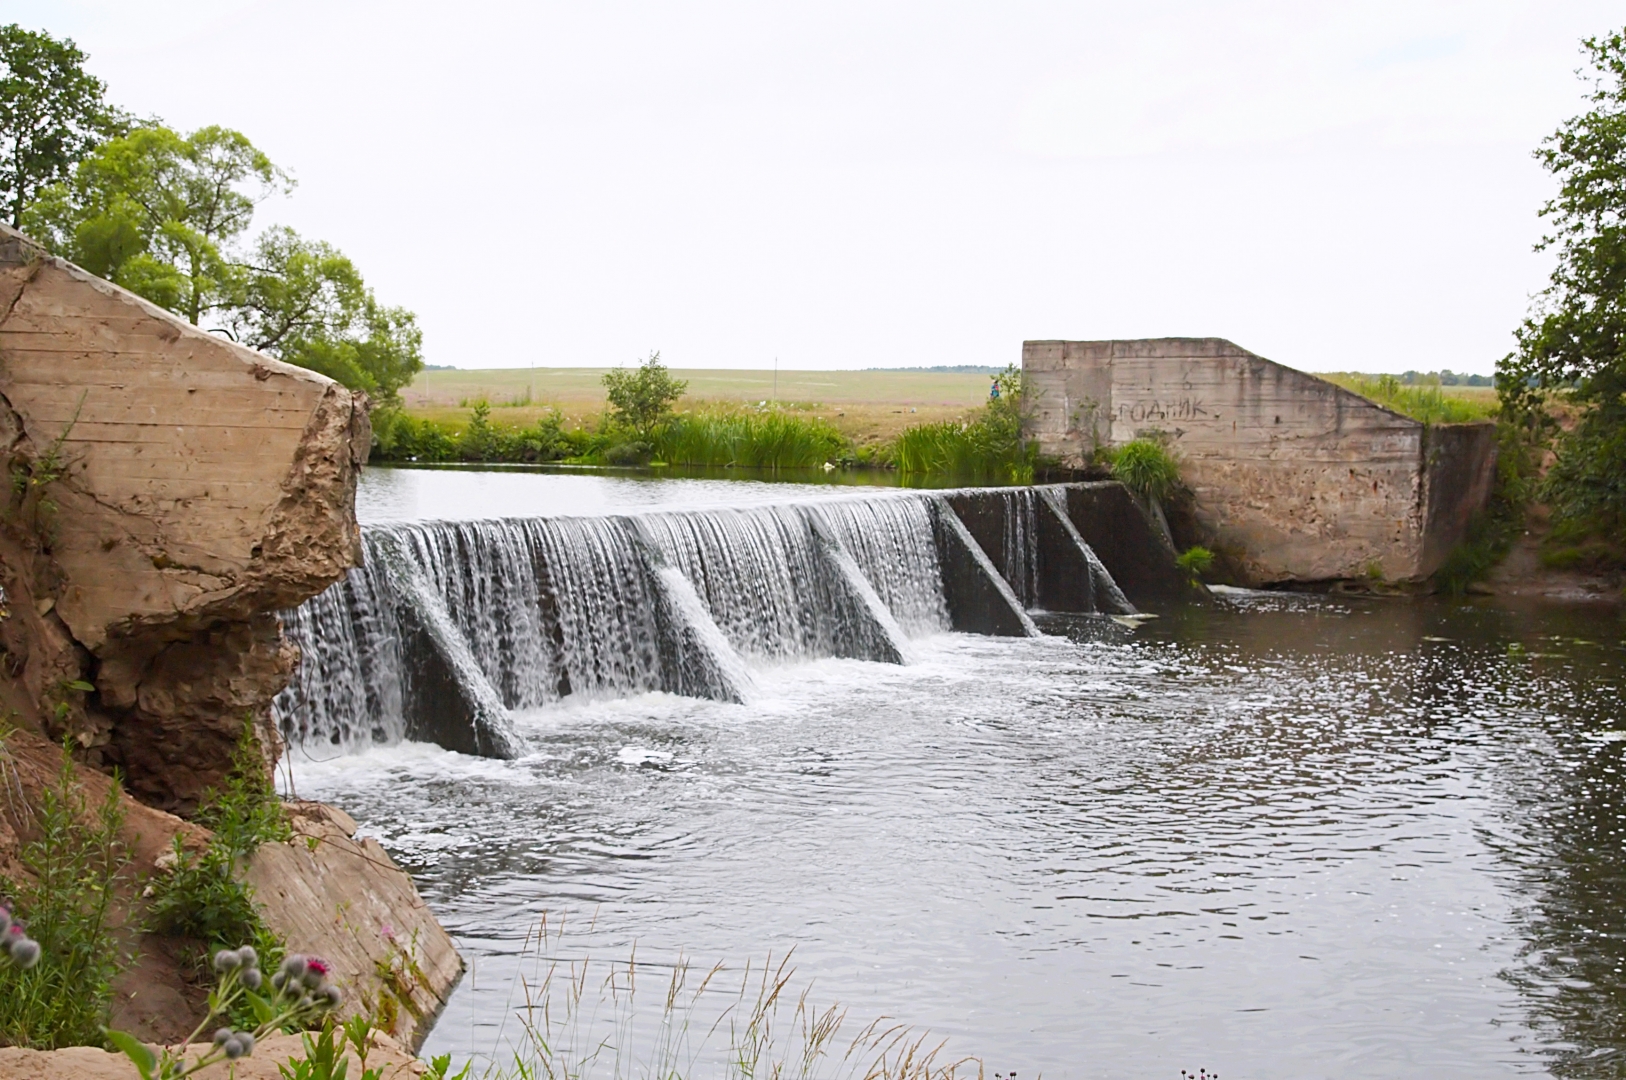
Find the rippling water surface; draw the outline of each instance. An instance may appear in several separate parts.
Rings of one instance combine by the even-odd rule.
[[[918,638],[912,666],[829,660],[757,670],[758,700],[743,706],[657,695],[540,710],[521,716],[534,751],[518,762],[487,761],[411,744],[293,766],[297,793],[346,806],[411,872],[472,963],[425,1051],[488,1054],[512,1033],[518,974],[534,970],[525,937],[540,916],[568,916],[573,953],[722,962],[734,968],[791,949],[816,998],[926,1026],[994,1070],[1030,1077],[1172,1077],[1201,1065],[1226,1077],[1626,1076],[1626,809],[1621,776],[1626,629],[1609,608],[1496,606],[1242,594],[1130,628],[1097,619],[1048,620],[1043,639]]]

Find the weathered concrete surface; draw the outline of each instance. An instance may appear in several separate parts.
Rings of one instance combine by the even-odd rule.
[[[1045,611],[1127,614],[1135,610],[1117,587],[1103,561],[1092,552],[1066,512],[1068,485],[1056,485],[1046,488],[988,488],[951,491],[943,496],[994,569],[999,569],[1019,601],[1025,598],[1030,606]],[[1113,509],[1139,519],[1143,512],[1131,500]],[[1031,545],[1035,565],[1028,567],[1023,545]],[[1012,581],[1012,575],[1032,572],[1030,582]],[[1172,570],[1174,554],[1168,551],[1166,559]]]
[[[1174,562],[1176,555],[1134,497],[1119,483],[1107,481],[1064,485],[1069,519],[1110,573],[1117,586],[1138,607],[1151,607],[1191,598],[1193,590]]]
[[[123,1055],[91,1047],[77,1047],[48,1052],[9,1047],[0,1049],[0,1080],[139,1080],[139,1074]],[[235,1067],[223,1062],[191,1074],[202,1080],[280,1080],[279,1065],[304,1056],[301,1035],[281,1034],[267,1037],[258,1044],[253,1054],[236,1062]],[[427,1067],[396,1041],[378,1034],[367,1058],[368,1069],[380,1069],[380,1080],[406,1080],[424,1075]],[[346,1051],[347,1076],[358,1079],[363,1073],[354,1051]],[[208,1047],[199,1044],[186,1057],[195,1061]]]
[[[253,716],[271,742],[268,706],[296,660],[270,611],[289,608],[330,584],[361,557],[353,509],[355,485],[370,440],[364,400],[321,375],[284,364],[193,327],[143,300],[48,254],[16,232],[0,225],[0,446],[13,476],[48,481],[13,489],[5,523],[12,551],[5,565],[7,595],[26,594],[41,624],[6,642],[8,672],[43,693],[65,681],[88,677],[97,690],[88,701],[71,696],[61,724],[82,743],[92,763],[122,766],[132,791],[155,805],[186,811],[222,775],[245,716]]]
[[[1025,341],[1023,364],[1028,433],[1045,453],[1080,466],[1098,446],[1121,444],[1146,433],[1167,437],[1182,463],[1182,475],[1195,496],[1198,520],[1207,535],[1253,583],[1351,578],[1377,571],[1390,580],[1420,579],[1433,572],[1464,533],[1467,521],[1483,506],[1494,468],[1494,443],[1487,424],[1430,428],[1321,379],[1268,361],[1221,339],[1159,339],[1134,341]]]
[[[419,1046],[462,973],[463,965],[452,941],[421,899],[411,880],[373,838],[353,839],[356,823],[340,810],[315,803],[292,803],[289,808],[295,836],[291,842],[262,844],[250,860],[243,880],[252,887],[267,927],[286,941],[290,950],[323,957],[332,967],[334,981],[347,993],[342,1014],[364,1013],[408,1047]]]
[[[948,501],[944,499],[933,503],[933,524],[951,626],[957,631],[995,636],[1037,636],[1039,632],[1004,578],[972,535]]]

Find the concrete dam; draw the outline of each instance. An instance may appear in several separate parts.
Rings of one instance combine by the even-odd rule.
[[[913,636],[948,630],[1007,636],[1037,635],[1029,610],[1130,615],[1135,604],[1095,546],[1100,545],[1130,593],[1143,602],[1177,596],[1183,584],[1137,507],[1117,484],[1076,484],[1007,489],[892,493],[737,509],[691,510],[604,517],[548,517],[377,525],[364,530],[365,562],[340,582],[283,617],[303,660],[274,708],[285,739],[297,744],[348,747],[413,739],[487,757],[512,758],[523,749],[508,714],[576,697],[620,697],[655,691],[736,703],[751,699],[754,664],[832,656],[899,664],[909,661]]]

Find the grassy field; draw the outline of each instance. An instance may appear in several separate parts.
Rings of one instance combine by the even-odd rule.
[[[1459,423],[1493,418],[1499,408],[1499,401],[1494,387],[1449,386],[1425,384],[1403,385],[1391,376],[1343,372],[1318,373],[1318,377],[1360,394],[1377,403],[1418,420],[1430,423]]]
[[[679,412],[705,407],[711,403],[751,403],[776,400],[781,406],[826,420],[861,446],[885,441],[895,437],[904,427],[921,422],[960,419],[982,405],[987,397],[990,377],[979,374],[908,371],[781,371],[776,392],[772,370],[673,369],[672,375],[689,381],[688,394],[676,405]],[[492,407],[492,422],[508,428],[527,426],[551,407],[560,410],[568,425],[594,421],[604,409],[603,368],[504,369],[424,371],[402,395],[411,415],[456,424],[465,423],[475,402],[484,398]]]
[[[673,375],[689,381],[689,392],[677,405],[678,412],[705,411],[708,405],[777,402],[781,407],[825,420],[860,447],[887,442],[911,425],[966,419],[987,400],[988,375],[914,371],[781,371],[776,381],[771,370],[675,369]],[[562,414],[567,427],[595,422],[604,409],[603,368],[521,368],[426,371],[402,394],[411,415],[457,426],[467,423],[473,404],[483,399],[492,406],[492,423],[505,428],[524,428],[554,408]],[[1491,414],[1497,404],[1494,388],[1444,385],[1436,390],[1441,398],[1464,403],[1475,416]],[[1359,390],[1359,383],[1380,378],[1349,373],[1323,373],[1319,376]]]

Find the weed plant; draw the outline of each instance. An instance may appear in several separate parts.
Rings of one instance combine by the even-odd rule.
[[[216,951],[212,965],[219,981],[209,994],[206,1012],[191,1034],[174,1046],[156,1051],[126,1031],[106,1030],[107,1040],[132,1063],[142,1080],[182,1080],[214,1065],[227,1064],[235,1076],[235,1061],[252,1054],[258,1042],[275,1032],[304,1030],[320,1021],[325,1037],[325,1057],[307,1035],[302,1041],[307,1056],[294,1065],[293,1075],[305,1080],[345,1080],[347,1064],[335,1061],[332,1010],[343,1002],[342,990],[328,981],[329,966],[319,958],[293,954],[282,960],[276,973],[268,980],[261,974],[259,953],[252,945]],[[381,1080],[382,1071],[365,1068],[371,1026],[365,1018],[357,1018],[343,1027],[347,1039],[354,1032],[363,1070],[362,1080]],[[201,1035],[216,1019],[230,1019],[234,1022],[217,1030],[211,1043],[200,1044]],[[289,1077],[289,1067],[279,1065],[279,1072]]]
[[[1198,545],[1188,549],[1176,558],[1177,567],[1194,581],[1200,581],[1212,567],[1215,561],[1215,554],[1208,548]]]
[[[667,1080],[703,1076],[742,1080],[770,1077],[780,1080],[939,1080],[982,1075],[981,1064],[972,1059],[949,1060],[926,1034],[885,1018],[860,1026],[839,1006],[815,1007],[806,988],[796,992],[790,957],[732,974],[719,965],[700,970],[681,958],[673,965],[643,964],[635,953],[624,962],[550,958],[561,954],[562,925],[550,929],[545,921],[526,946],[535,948],[536,976],[522,979],[524,1002],[517,1013],[523,1031],[509,1063],[487,1071],[489,1080]]]
[[[1393,375],[1383,375],[1376,378],[1357,374],[1329,374],[1321,377],[1358,394],[1386,408],[1427,424],[1468,422],[1494,418],[1500,406],[1494,401],[1480,401],[1445,395],[1438,385],[1407,385]]]
[[[765,411],[731,410],[681,414],[670,419],[653,437],[653,451],[658,458],[670,464],[705,466],[728,466],[770,469],[812,468],[851,457],[851,442],[829,422],[820,418],[790,414],[776,409]]]
[[[1151,503],[1162,504],[1182,487],[1178,461],[1161,442],[1151,438],[1139,438],[1103,452],[1113,477],[1138,497]]]
[[[118,838],[124,822],[120,786],[115,779],[105,799],[92,808],[75,779],[73,761],[65,747],[55,784],[45,790],[33,818],[33,838],[22,848],[21,861],[33,880],[7,883],[16,900],[14,909],[40,947],[40,957],[34,967],[0,966],[0,1043],[39,1049],[101,1044],[115,980],[124,963],[109,921],[114,890],[129,863]]]
[[[280,802],[261,759],[259,746],[250,723],[246,721],[224,789],[207,792],[196,818],[214,833],[208,846],[202,854],[185,851],[178,836],[172,850],[173,870],[153,883],[151,913],[156,928],[166,934],[195,939],[211,950],[247,940],[272,962],[282,954],[282,942],[264,926],[249,888],[237,878],[238,867],[261,843],[291,839],[292,834]]]

